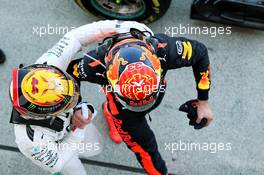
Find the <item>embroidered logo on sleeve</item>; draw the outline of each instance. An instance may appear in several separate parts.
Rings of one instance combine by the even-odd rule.
[[[86,66],[83,58],[79,63],[78,66],[78,71],[82,79],[83,78],[87,78],[88,75],[86,74],[85,70],[85,66]]]
[[[35,146],[37,147],[33,147],[31,153],[32,158],[35,159],[35,160],[40,162],[51,168],[53,168],[56,164],[58,160],[59,156],[58,158],[58,152],[57,154],[56,150],[50,149],[46,146],[43,147],[39,146]]]
[[[189,61],[191,58],[193,49],[191,44],[188,40],[187,43],[185,40],[183,43],[182,41],[183,49],[182,59],[184,59],[188,58]]]
[[[76,63],[73,68],[73,75],[77,77],[78,79],[80,75],[78,72],[78,65]]]
[[[88,64],[90,67],[95,67],[99,65],[101,63],[98,61],[94,61]]]
[[[183,49],[182,42],[180,41],[176,41],[176,43],[177,51],[178,55],[182,55],[183,51]]]
[[[202,90],[208,90],[210,87],[209,73],[208,69],[206,72],[202,72],[200,73],[202,77],[201,78],[198,85],[198,88]]]

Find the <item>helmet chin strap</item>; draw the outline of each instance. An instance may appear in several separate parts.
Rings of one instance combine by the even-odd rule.
[[[50,121],[50,125],[52,125],[54,123],[56,116],[52,116]]]

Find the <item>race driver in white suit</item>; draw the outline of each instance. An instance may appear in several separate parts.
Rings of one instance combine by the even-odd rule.
[[[12,74],[12,80],[10,88],[10,95],[13,106],[12,116],[10,122],[14,124],[16,142],[21,152],[34,163],[44,169],[52,173],[56,173],[60,172],[64,175],[85,175],[86,171],[81,162],[79,156],[87,157],[99,154],[102,150],[102,139],[100,134],[92,123],[92,119],[96,115],[96,111],[91,104],[81,102],[79,83],[66,72],[68,65],[74,57],[76,53],[82,50],[82,48],[99,41],[114,34],[129,32],[130,28],[135,28],[141,30],[147,30],[151,32],[145,25],[135,22],[111,20],[106,20],[85,25],[68,32],[58,43],[45,53],[32,65],[26,66],[22,65],[18,68],[13,69]]]

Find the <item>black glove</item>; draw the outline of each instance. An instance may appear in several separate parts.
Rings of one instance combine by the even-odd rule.
[[[190,126],[194,126],[194,129],[200,129],[206,126],[207,121],[206,117],[205,119],[204,117],[198,125],[196,122],[198,116],[197,115],[197,106],[198,100],[196,99],[194,100],[190,100],[186,102],[180,106],[179,111],[186,112],[187,114],[188,119],[190,120],[189,123]]]
[[[6,57],[3,51],[0,49],[0,64],[4,63],[6,59]]]

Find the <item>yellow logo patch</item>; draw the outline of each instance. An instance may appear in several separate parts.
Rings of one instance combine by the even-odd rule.
[[[73,75],[77,77],[78,79],[80,75],[79,76],[78,69],[78,65],[76,63],[73,68]]]
[[[182,41],[183,48],[184,50],[182,55],[182,59],[184,59],[188,58],[188,60],[190,60],[192,55],[192,51],[193,51],[191,43],[188,41],[186,42],[185,40],[183,43]]]

